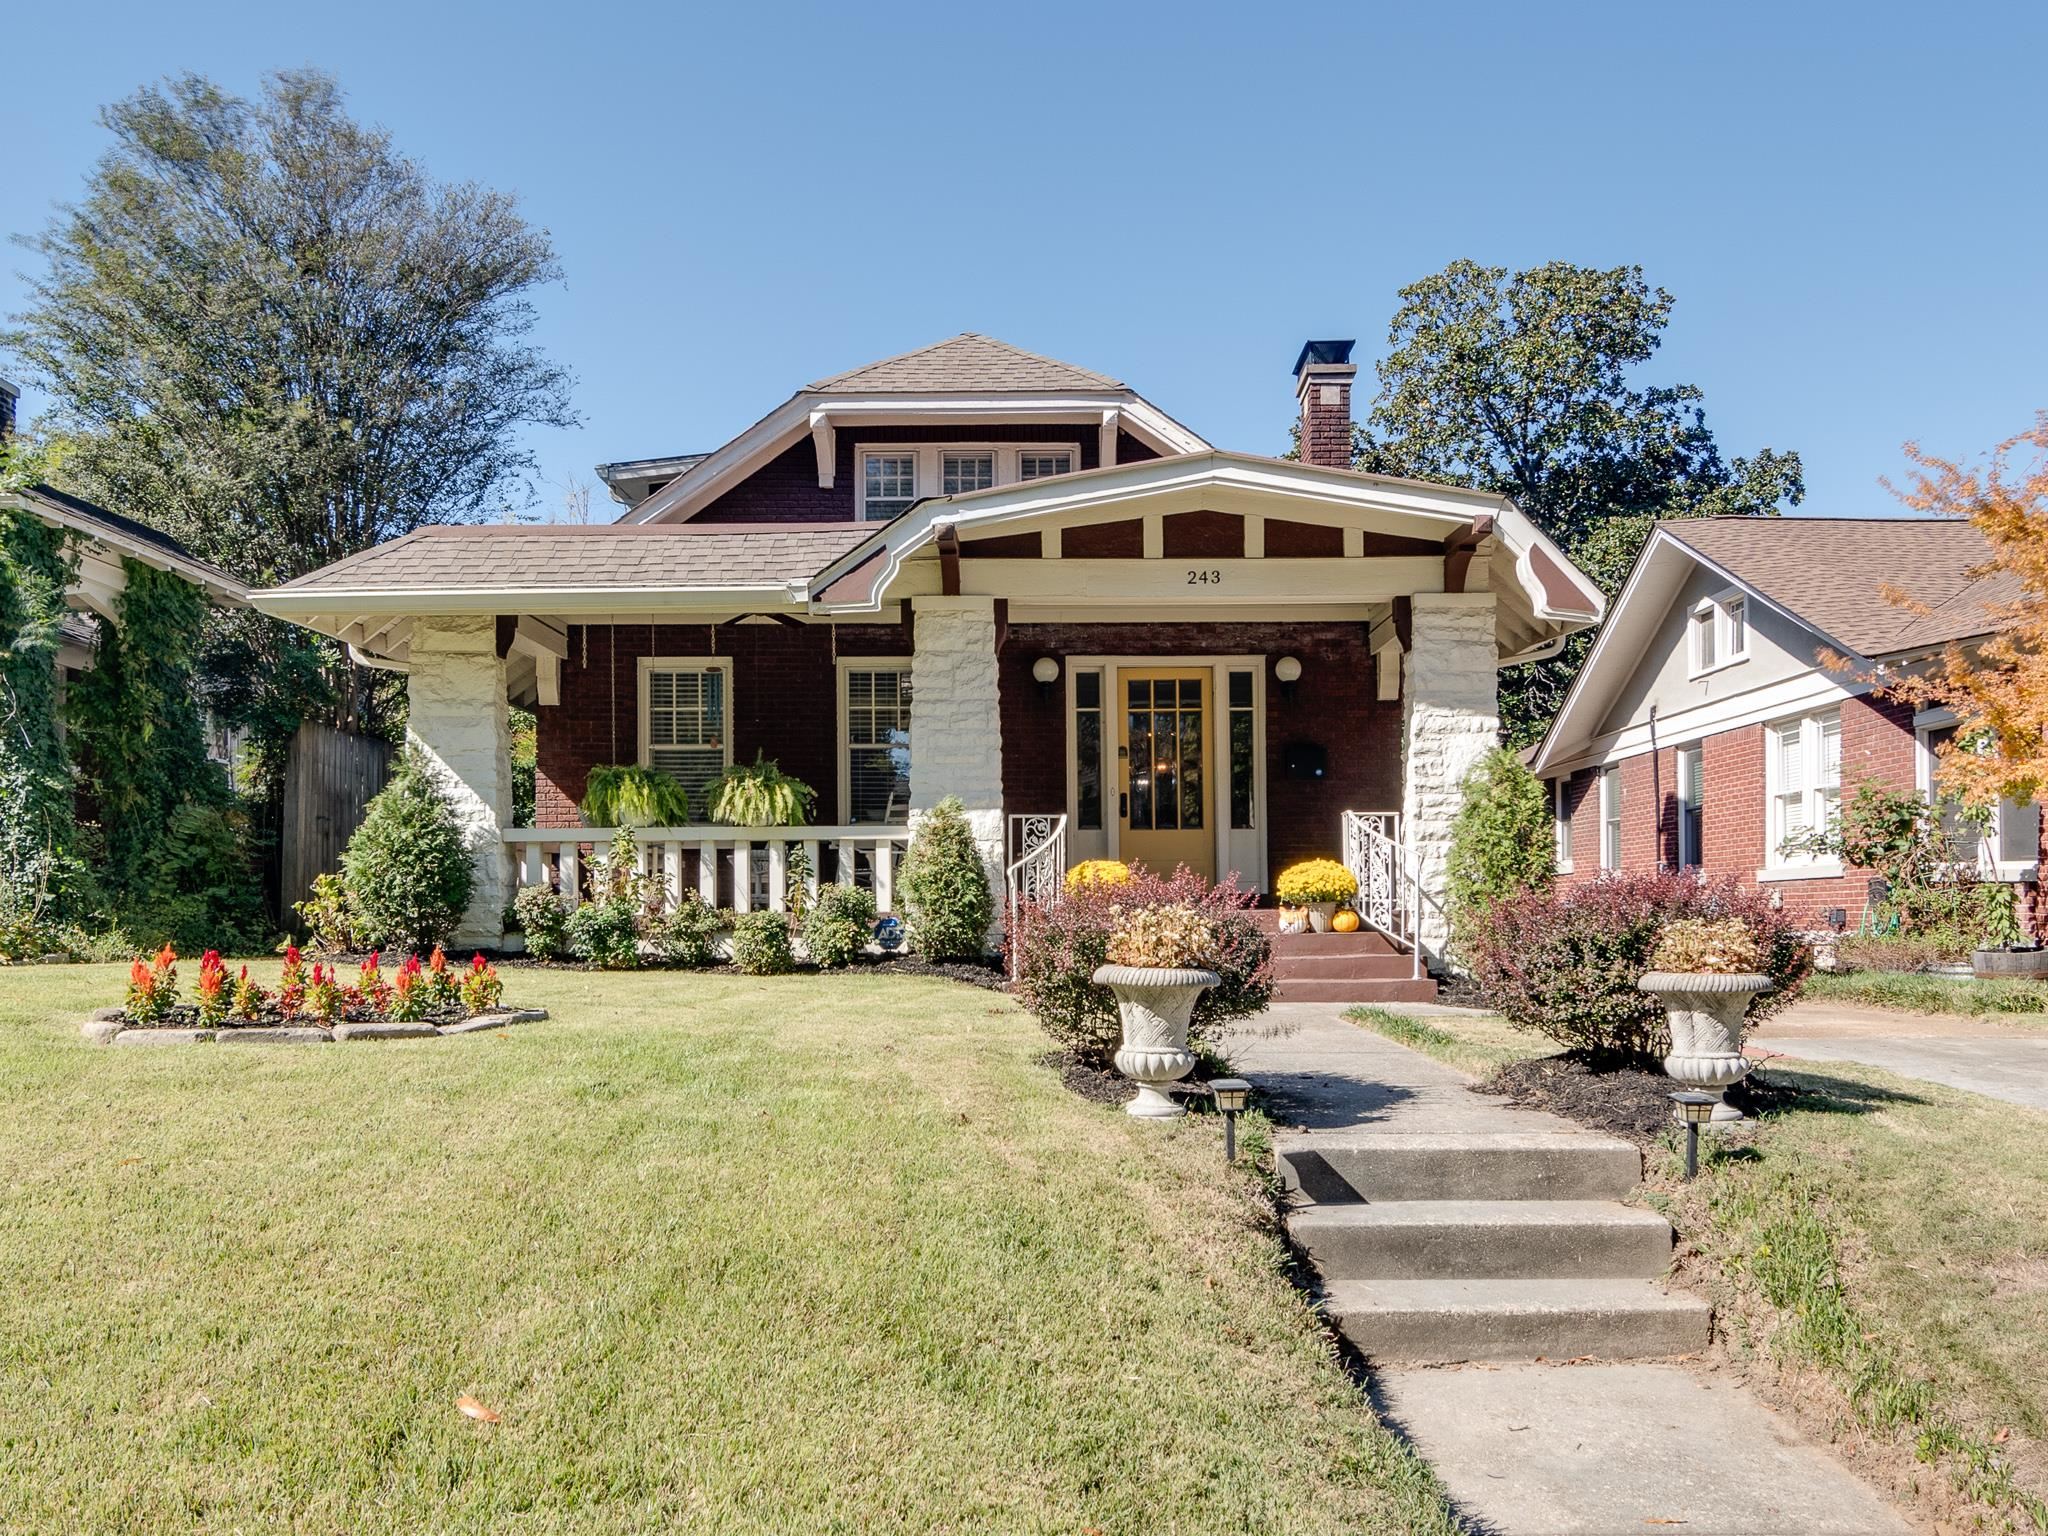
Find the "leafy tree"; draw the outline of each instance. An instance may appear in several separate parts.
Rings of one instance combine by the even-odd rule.
[[[2001,443],[1981,470],[1926,455],[1910,444],[1907,451],[1918,467],[1901,496],[1916,511],[1966,519],[1984,535],[1992,553],[1979,574],[1999,576],[2010,596],[1987,609],[1986,626],[1997,633],[1978,644],[1951,643],[1928,673],[1881,678],[1886,696],[1952,711],[1959,717],[1955,738],[1942,749],[1937,771],[1938,788],[1987,813],[2003,796],[2022,801],[2048,794],[2048,411],[2029,430]],[[1913,595],[1911,573],[1902,573],[1899,583],[1885,587],[1887,600],[1921,616],[1930,610]]]
[[[1510,894],[1547,887],[1555,873],[1555,845],[1551,812],[1544,787],[1511,749],[1496,749],[1473,766],[1462,783],[1463,802],[1453,822],[1447,862],[1447,881],[1450,916],[1461,928],[1479,911]]]
[[[1379,389],[1367,421],[1355,434],[1354,459],[1360,468],[1505,492],[1612,596],[1657,519],[1714,515],[1771,515],[1804,497],[1799,455],[1766,449],[1727,462],[1705,420],[1700,389],[1690,385],[1638,386],[1632,373],[1655,354],[1674,301],[1666,291],[1648,286],[1639,267],[1593,269],[1555,261],[1519,273],[1462,260],[1403,289],[1390,329],[1391,352],[1378,366]],[[1553,715],[1590,642],[1580,635],[1556,658],[1511,669],[1502,676],[1503,722],[1510,743],[1535,740]]]
[[[331,76],[291,70],[268,77],[258,100],[241,100],[195,74],[143,89],[101,113],[115,142],[88,179],[83,196],[24,244],[45,260],[17,329],[2,338],[55,399],[66,486],[174,534],[201,556],[255,583],[279,582],[426,523],[471,520],[504,507],[533,458],[515,442],[522,423],[571,424],[567,376],[530,344],[533,289],[560,276],[549,236],[524,222],[511,196],[469,184],[437,184],[380,129],[353,121]],[[303,711],[324,713],[337,725],[374,723],[391,712],[396,687],[348,665],[337,648],[250,613],[223,617],[211,655],[235,683],[216,701],[254,729],[276,759]]]

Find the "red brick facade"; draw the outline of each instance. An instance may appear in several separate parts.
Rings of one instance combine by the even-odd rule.
[[[1701,866],[1709,876],[1732,875],[1753,886],[1757,871],[1774,863],[1767,853],[1766,726],[1757,723],[1662,748],[1655,756],[1644,752],[1621,762],[1621,868],[1641,872],[1678,859],[1677,748],[1698,745],[1702,751]],[[1916,749],[1911,707],[1865,696],[1841,700],[1842,794],[1846,800],[1864,780],[1875,780],[1896,790],[1916,790]],[[1866,905],[1867,876],[1858,870],[1839,877],[1772,881],[1785,909],[1810,929],[1827,927],[1829,910],[1841,907],[1853,927]],[[1566,793],[1572,872],[1563,877],[1569,884],[1596,878],[1601,872],[1601,813],[1597,769],[1574,773]]]

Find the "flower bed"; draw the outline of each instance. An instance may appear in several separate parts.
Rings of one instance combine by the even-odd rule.
[[[263,986],[244,964],[231,979],[217,951],[205,952],[189,1001],[180,995],[177,956],[168,944],[156,956],[132,962],[125,1004],[96,1013],[83,1032],[98,1043],[266,1039],[311,1043],[328,1040],[424,1038],[546,1018],[544,1011],[505,1008],[497,968],[476,954],[467,968],[453,968],[438,944],[425,964],[410,955],[388,974],[377,951],[361,962],[353,980],[343,980],[338,967],[306,963],[295,946],[286,949],[275,987]]]

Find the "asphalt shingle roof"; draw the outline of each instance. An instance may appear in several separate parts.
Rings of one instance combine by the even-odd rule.
[[[814,382],[807,390],[918,394],[981,391],[1000,393],[1072,390],[1099,391],[1124,389],[1120,381],[1021,349],[975,332],[962,335]]]
[[[2018,585],[2001,573],[1973,574],[1992,554],[1986,540],[1971,524],[1954,519],[1848,519],[1786,517],[1674,520],[1661,525],[1670,535],[1790,612],[1867,658],[1989,633],[1996,626],[1991,608],[2019,597]],[[1886,601],[1880,589],[1889,583],[1932,611],[1923,616]]]
[[[881,525],[755,526],[745,530],[685,523],[672,525],[444,526],[419,530],[300,577],[278,590],[309,595],[348,591],[572,590],[766,587],[809,578]]]

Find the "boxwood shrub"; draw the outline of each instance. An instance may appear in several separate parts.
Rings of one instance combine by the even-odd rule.
[[[755,911],[738,917],[734,925],[732,946],[734,964],[740,972],[750,975],[778,975],[793,971],[795,963],[788,922],[786,915],[770,911]]]
[[[803,919],[803,938],[812,958],[820,967],[835,968],[849,965],[864,950],[876,922],[877,912],[871,892],[850,885],[836,884],[821,887]]]

